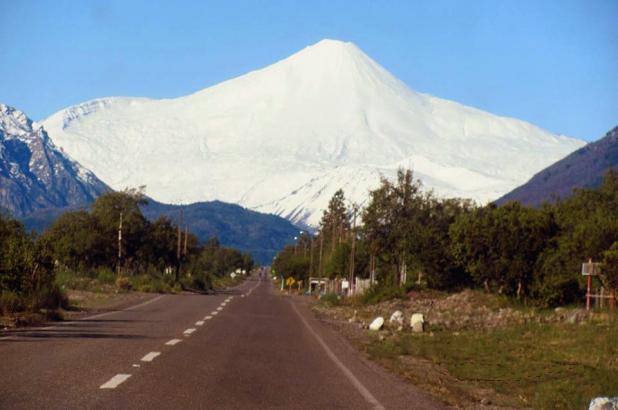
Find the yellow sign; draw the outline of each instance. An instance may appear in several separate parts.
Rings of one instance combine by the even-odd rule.
[[[295,282],[295,279],[292,277],[288,277],[286,281],[286,285],[288,286],[292,286]]]

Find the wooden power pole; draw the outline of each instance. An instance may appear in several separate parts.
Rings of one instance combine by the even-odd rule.
[[[177,255],[176,253],[177,258],[176,275],[175,280],[176,284],[179,280],[180,274],[181,254],[181,250],[182,236],[181,226],[183,222],[183,210],[181,207],[180,214],[180,220],[178,224],[177,225]]]
[[[122,235],[123,215],[123,211],[120,211],[119,223],[118,234],[118,257],[117,270],[117,274],[119,277],[121,273],[122,253]]]
[[[350,288],[352,295],[355,290],[353,286],[354,282],[355,264],[355,246],[356,234],[355,230],[356,226],[356,218],[357,208],[354,204],[353,209],[353,218],[352,235],[351,252],[350,275]]]

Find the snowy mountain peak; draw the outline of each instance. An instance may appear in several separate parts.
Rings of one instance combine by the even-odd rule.
[[[354,43],[331,39],[324,39],[314,44],[307,47],[287,58],[291,60],[296,59],[314,59],[316,64],[321,65],[327,65],[340,59],[350,58],[352,59],[363,58],[369,58]]]
[[[2,103],[0,103],[0,131],[3,131],[6,135],[19,136],[33,132],[33,122],[22,112],[12,107]]]
[[[5,209],[16,215],[23,215],[41,208],[83,204],[92,200],[109,188],[88,171],[55,147],[42,126],[32,122],[23,112],[4,104],[0,104],[0,208]]]
[[[342,187],[350,200],[361,204],[367,197],[368,191],[379,183],[380,176],[392,177],[400,166],[413,168],[417,177],[440,195],[472,198],[483,202],[495,199],[530,178],[534,173],[583,145],[582,141],[555,135],[523,121],[498,116],[456,103],[413,91],[353,44],[334,40],[323,40],[269,66],[186,96],[174,99],[110,98],[94,100],[62,110],[43,122],[52,139],[114,188],[147,185],[148,194],[161,201],[175,203],[217,199],[284,216],[295,222],[316,225],[333,192]]]

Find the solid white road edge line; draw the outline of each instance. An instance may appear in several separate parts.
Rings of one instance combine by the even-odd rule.
[[[154,359],[155,358],[161,354],[160,352],[150,352],[140,359],[142,360],[140,361],[147,362],[152,362]]]
[[[131,377],[131,374],[117,374],[108,381],[100,386],[100,389],[114,389],[119,385],[125,381],[130,377]]]
[[[308,330],[315,338],[324,350],[333,363],[341,370],[351,383],[364,398],[368,403],[372,405],[375,410],[385,410],[384,406],[374,397],[371,393],[354,375],[338,358],[314,329],[310,325],[300,313],[292,301],[289,302],[297,315]]]
[[[165,343],[165,345],[172,346],[173,346],[181,342],[183,340],[179,339],[172,339]]]

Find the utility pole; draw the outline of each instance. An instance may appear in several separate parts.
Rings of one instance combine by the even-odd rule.
[[[355,233],[356,225],[356,219],[357,207],[355,204],[353,207],[353,216],[352,237],[351,252],[350,275],[350,288],[352,295],[355,290],[353,284],[354,284],[355,262],[355,247],[356,231]]]
[[[332,239],[331,254],[333,254],[335,250],[336,239],[337,225],[333,224],[332,229]]]
[[[372,287],[375,283],[375,256],[372,252],[370,256],[370,284]]]
[[[118,237],[118,255],[117,272],[117,276],[120,276],[121,272],[122,252],[122,234],[123,216],[123,212],[121,209],[120,214],[119,220]]]
[[[184,244],[183,255],[185,256],[187,255],[188,241],[188,225],[185,225],[185,229]]]
[[[323,268],[322,264],[323,254],[323,232],[321,232],[320,235],[320,242],[319,261],[319,273],[321,279],[323,276]]]
[[[313,255],[314,241],[313,234],[311,234],[310,251],[310,259],[309,276],[311,277],[313,274]]]
[[[176,283],[179,281],[180,274],[181,254],[181,248],[182,236],[181,227],[183,220],[183,210],[181,207],[180,214],[180,220],[177,226],[177,255],[176,253],[177,258],[176,275],[175,279]]]

